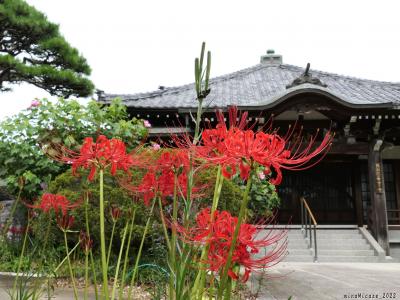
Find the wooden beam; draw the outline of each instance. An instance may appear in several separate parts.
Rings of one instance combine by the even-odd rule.
[[[353,144],[334,142],[329,152],[329,154],[338,154],[357,155],[368,154],[369,152],[369,147],[368,143],[364,142],[357,142]]]
[[[381,151],[382,139],[373,139],[370,144],[370,150],[368,156],[368,162],[369,184],[372,208],[372,212],[373,226],[372,231],[379,244],[386,251],[386,255],[390,255],[390,251],[388,235],[388,227],[386,203],[385,187]]]

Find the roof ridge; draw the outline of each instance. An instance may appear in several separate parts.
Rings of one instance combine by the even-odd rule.
[[[400,82],[382,81],[370,79],[363,78],[355,76],[344,75],[342,74],[323,71],[317,69],[313,69],[311,66],[310,71],[310,72],[315,74],[316,73],[323,76],[336,77],[337,77],[349,80],[354,82],[354,81],[358,82],[362,81],[362,82],[379,84],[390,85],[400,85]],[[301,69],[306,69],[301,67],[289,64],[281,64],[281,66],[292,68]]]
[[[157,96],[169,92],[174,92],[186,90],[193,89],[194,82],[189,83],[177,86],[165,87],[161,90],[155,90],[146,92],[142,92],[131,94],[118,94],[110,93],[105,95],[114,96],[125,96],[136,97],[141,95],[140,99],[141,98],[146,98],[151,95]],[[210,85],[216,83],[228,80],[236,77],[240,77],[263,68],[266,67],[277,67],[280,65],[263,65],[259,63],[250,67],[245,68],[240,70],[210,78]]]

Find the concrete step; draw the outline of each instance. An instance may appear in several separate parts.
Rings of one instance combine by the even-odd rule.
[[[353,239],[355,240],[349,239],[332,239],[334,240],[328,239],[318,239],[317,237],[317,246],[328,245],[341,248],[339,247],[346,245],[365,245],[368,243],[363,239]],[[300,240],[292,239],[294,240],[289,239],[288,242],[289,244],[296,245],[300,244],[301,245],[308,241],[298,239]]]
[[[373,250],[361,250],[357,249],[341,250],[334,249],[330,250],[325,249],[321,249],[319,250],[318,251],[318,255],[325,256],[374,256],[375,254]]]
[[[313,262],[314,260],[312,256],[310,255],[288,255],[281,261],[286,262]]]
[[[318,248],[318,250],[336,250],[334,249],[343,250],[371,250],[371,248],[369,244],[365,243],[363,244],[347,244],[337,245],[335,246],[331,244],[317,244]]]
[[[318,233],[327,234],[354,234],[359,233],[359,230],[357,229],[317,229],[317,235]],[[299,233],[303,232],[299,229],[293,229],[288,231],[289,235],[291,233]]]
[[[330,234],[326,235],[320,234],[317,233],[317,240],[320,239],[345,239],[349,240],[354,239],[363,239],[362,235],[358,234],[349,234],[345,235],[335,234]],[[288,239],[290,240],[301,239],[305,239],[305,237],[301,235],[290,236],[289,234]],[[314,238],[314,236],[312,233],[312,238]],[[307,238],[309,239],[309,235]]]
[[[292,256],[295,255],[295,256],[298,255],[311,255],[312,253],[313,252],[309,249],[287,249],[288,251],[288,255]]]
[[[372,262],[378,262],[379,260],[380,259],[376,256],[318,256],[318,262]]]
[[[317,232],[318,258],[318,262],[378,262],[379,260],[370,245],[360,233],[358,229],[319,229]],[[313,249],[308,248],[309,237],[305,238],[299,228],[289,230],[287,235],[288,241],[287,249],[288,253],[283,261],[298,262],[314,262]]]

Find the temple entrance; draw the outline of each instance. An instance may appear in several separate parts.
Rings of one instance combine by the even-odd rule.
[[[281,199],[281,207],[278,214],[279,223],[283,224],[287,223],[296,224],[300,224],[300,203],[299,198],[302,196],[306,199],[314,214],[318,224],[357,224],[352,177],[354,171],[350,162],[323,162],[308,170],[297,172],[285,172],[281,185],[277,187],[279,195]]]

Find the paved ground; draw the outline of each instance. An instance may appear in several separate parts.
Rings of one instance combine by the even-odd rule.
[[[267,279],[263,280],[261,285],[258,299],[269,300],[287,300],[291,295],[293,300],[357,299],[400,299],[400,263],[288,263],[282,263],[270,269],[267,274]],[[254,278],[250,284],[252,290],[255,291],[258,285]]]
[[[259,286],[260,288],[258,300],[287,300],[289,296],[293,296],[292,300],[317,300],[340,299],[395,299],[400,300],[400,263],[294,263],[284,262],[270,269],[260,287],[255,277],[248,284],[254,293]],[[3,300],[9,299],[5,289],[11,283],[0,276],[0,299]],[[64,300],[73,299],[72,294],[70,290],[57,290],[55,300]]]

